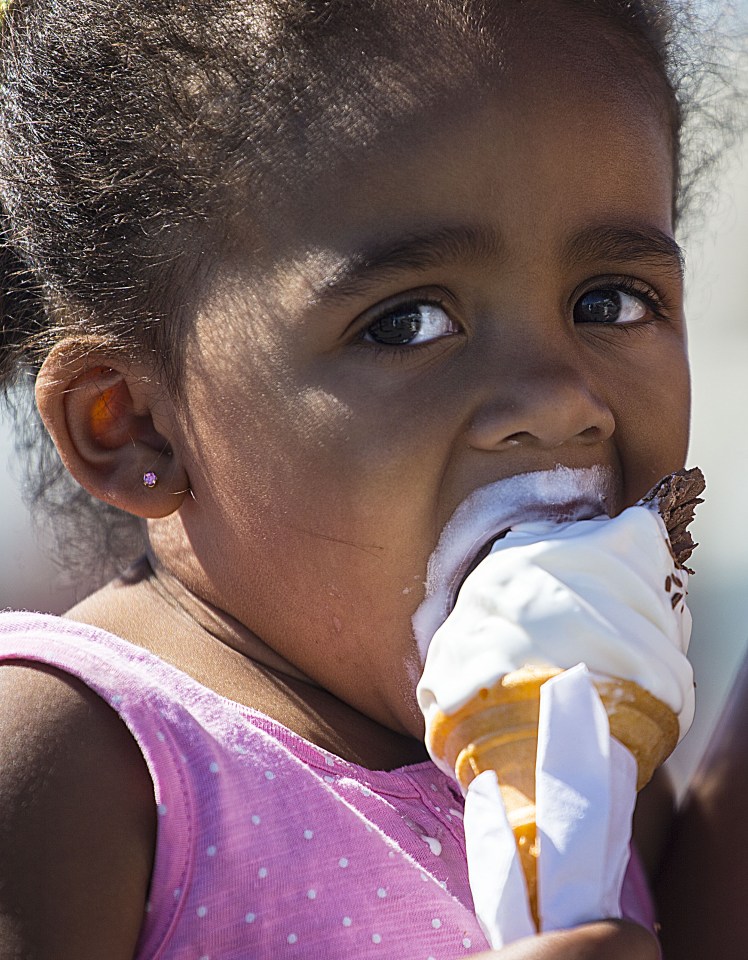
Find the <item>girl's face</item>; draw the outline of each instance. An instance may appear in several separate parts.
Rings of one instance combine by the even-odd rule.
[[[605,492],[611,514],[636,500],[661,476],[681,466],[686,455],[689,397],[680,260],[673,240],[671,143],[656,79],[620,42],[594,41],[594,30],[571,29],[563,12],[543,23],[513,24],[496,74],[456,91],[454,82],[429,112],[414,111],[355,155],[330,156],[327,168],[304,172],[315,189],[276,200],[261,244],[247,245],[201,316],[188,351],[182,443],[193,493],[177,516],[153,525],[154,545],[165,563],[200,594],[235,617],[321,685],[382,723],[416,734],[421,730],[413,693],[420,666],[411,620],[423,598],[427,564],[445,524],[469,495],[497,480],[532,471],[603,466],[611,479]]]

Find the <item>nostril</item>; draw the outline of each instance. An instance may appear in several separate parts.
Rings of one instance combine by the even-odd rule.
[[[551,373],[530,383],[524,381],[512,397],[497,395],[487,398],[474,413],[469,429],[469,439],[472,446],[487,450],[504,450],[520,446],[554,449],[568,443],[599,443],[611,436],[615,428],[613,412],[606,399],[576,371],[554,368]],[[501,384],[501,391],[506,390],[506,384]]]
[[[503,441],[503,445],[510,446],[517,446],[527,442],[532,439],[532,435],[527,432],[518,432],[506,437]]]
[[[583,441],[596,443],[601,442],[605,439],[608,434],[604,429],[597,425],[593,425],[583,430],[579,433],[578,438]]]

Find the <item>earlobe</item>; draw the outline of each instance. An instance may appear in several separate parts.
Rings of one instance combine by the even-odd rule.
[[[53,348],[44,363],[37,379],[36,394],[38,408],[65,466],[77,481],[94,496],[132,514],[148,519],[165,517],[177,510],[189,491],[189,482],[178,451],[174,447],[173,431],[165,407],[163,389],[148,371],[138,369],[79,343],[66,341]]]

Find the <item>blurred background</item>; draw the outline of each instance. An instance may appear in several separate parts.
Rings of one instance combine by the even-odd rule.
[[[700,509],[693,533],[700,544],[692,563],[698,574],[691,580],[690,603],[694,621],[691,655],[697,679],[697,714],[694,727],[668,764],[678,791],[683,790],[705,746],[736,669],[748,647],[748,496],[744,490],[748,476],[748,385],[748,141],[732,148],[717,177],[707,181],[706,222],[697,222],[681,240],[686,249],[688,265],[687,298],[693,378],[692,443],[689,464],[701,466],[708,480],[707,500]],[[35,534],[19,490],[20,469],[16,461],[8,418],[0,413],[0,608],[11,607],[62,613],[86,589],[70,587],[47,554],[44,535]],[[748,14],[748,0],[739,0],[742,10]],[[736,65],[745,75],[745,63]]]

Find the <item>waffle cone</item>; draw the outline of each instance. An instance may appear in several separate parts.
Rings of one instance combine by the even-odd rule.
[[[537,857],[539,852],[535,824],[535,780],[540,686],[561,670],[526,667],[505,676],[491,688],[483,689],[465,705],[453,714],[438,713],[431,719],[426,740],[431,752],[454,770],[456,778],[464,790],[479,773],[489,770],[496,771],[509,823],[513,830],[526,880],[532,914],[538,927],[537,898]],[[614,678],[593,678],[608,715],[612,736],[626,746],[636,758],[638,770],[637,789],[641,789],[674,748],[678,740],[679,726],[677,717],[666,705],[633,682]]]

